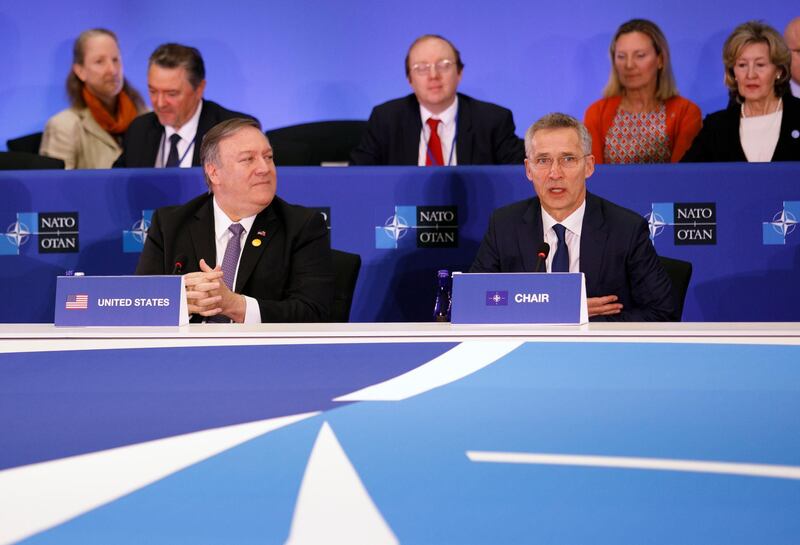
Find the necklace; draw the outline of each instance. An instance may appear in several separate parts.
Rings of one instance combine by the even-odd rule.
[[[745,118],[760,117],[757,115],[752,115],[748,116],[746,113],[745,103],[742,103],[741,108],[741,117]],[[772,113],[777,113],[781,109],[782,105],[782,99],[778,98],[775,109]],[[769,115],[768,110],[770,108],[765,108],[766,113],[760,115]]]

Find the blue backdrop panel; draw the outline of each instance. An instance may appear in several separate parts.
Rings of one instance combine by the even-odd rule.
[[[800,211],[800,163],[752,165],[736,164],[599,167],[588,183],[589,190],[648,217],[658,253],[693,262],[694,272],[683,319],[694,321],[771,321],[800,319],[800,290],[796,284],[800,261],[800,233],[795,230]],[[333,247],[362,255],[363,265],[351,316],[352,321],[423,321],[431,319],[436,269],[467,270],[474,258],[493,209],[534,194],[521,166],[424,169],[412,167],[332,168],[281,168],[277,193],[290,202],[328,209]],[[155,207],[183,203],[206,189],[199,169],[174,171],[145,169],[121,171],[43,172],[2,172],[0,178],[6,197],[0,204],[0,225],[8,226],[6,237],[0,236],[0,277],[11,289],[0,312],[2,322],[52,322],[55,277],[70,268],[94,275],[133,273],[141,244],[141,229]],[[78,225],[59,232],[53,224],[69,224],[71,217]]]
[[[582,117],[587,106],[599,98],[610,69],[608,45],[618,25],[634,16],[656,20],[669,40],[675,75],[682,94],[698,103],[705,114],[723,108],[727,102],[721,58],[722,43],[735,26],[750,19],[762,19],[780,30],[798,13],[797,3],[785,0],[727,0],[723,5],[709,1],[644,2],[636,0],[558,2],[506,0],[495,5],[479,0],[377,2],[366,0],[267,2],[245,1],[221,5],[217,0],[138,0],[134,5],[122,0],[27,0],[23,2],[0,2],[0,111],[0,150],[8,139],[43,129],[47,119],[68,105],[63,83],[71,63],[72,42],[82,30],[98,26],[113,29],[119,37],[126,75],[140,91],[147,93],[147,58],[159,44],[175,41],[198,47],[204,56],[207,72],[206,96],[232,109],[256,115],[267,128],[328,119],[367,119],[372,106],[411,92],[402,67],[407,48],[416,37],[426,33],[444,34],[459,47],[465,65],[460,89],[468,94],[512,109],[520,136],[536,118],[554,110]]]

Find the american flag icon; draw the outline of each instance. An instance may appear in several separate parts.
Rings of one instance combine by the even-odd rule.
[[[70,310],[88,310],[88,294],[72,294],[67,296],[65,307],[65,309]]]

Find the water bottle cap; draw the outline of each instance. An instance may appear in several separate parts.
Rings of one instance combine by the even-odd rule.
[[[438,273],[438,277],[441,278],[446,278],[450,276],[448,270],[439,270]]]

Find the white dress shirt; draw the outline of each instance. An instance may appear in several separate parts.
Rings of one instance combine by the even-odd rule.
[[[228,243],[233,234],[228,228],[233,222],[219,206],[215,197],[213,200],[216,254],[217,258],[216,263],[221,266]],[[240,236],[240,253],[237,262],[236,274],[234,278],[232,291],[235,289],[238,272],[238,262],[240,261],[247,237],[252,228],[256,215],[252,215],[235,222],[240,224],[244,229]],[[253,298],[245,295],[246,309],[244,323],[261,323],[261,317],[260,308],[257,301]]]
[[[156,160],[155,167],[160,168],[164,167],[169,155],[171,145],[170,138],[173,134],[179,134],[181,138],[177,145],[178,156],[181,160],[179,164],[179,168],[188,168],[192,167],[192,163],[195,145],[199,146],[200,142],[195,142],[203,101],[201,100],[191,118],[177,131],[172,126],[165,126],[165,133],[162,137],[161,142]]]
[[[546,261],[547,271],[552,271],[552,264],[558,245],[558,238],[555,232],[552,228],[555,224],[559,223],[566,228],[565,237],[566,242],[569,253],[569,272],[580,272],[580,240],[586,204],[585,198],[584,201],[575,211],[562,221],[558,222],[543,209],[545,208],[541,208],[543,229],[544,241],[550,245],[550,251]]]
[[[458,97],[456,96],[454,102],[446,109],[438,115],[432,113],[420,104],[420,112],[422,123],[418,160],[418,166],[426,166],[428,142],[430,138],[430,128],[427,124],[427,120],[432,117],[441,121],[437,128],[437,131],[441,141],[443,161],[445,166],[453,166],[457,165],[455,145],[457,113],[458,109]]]

